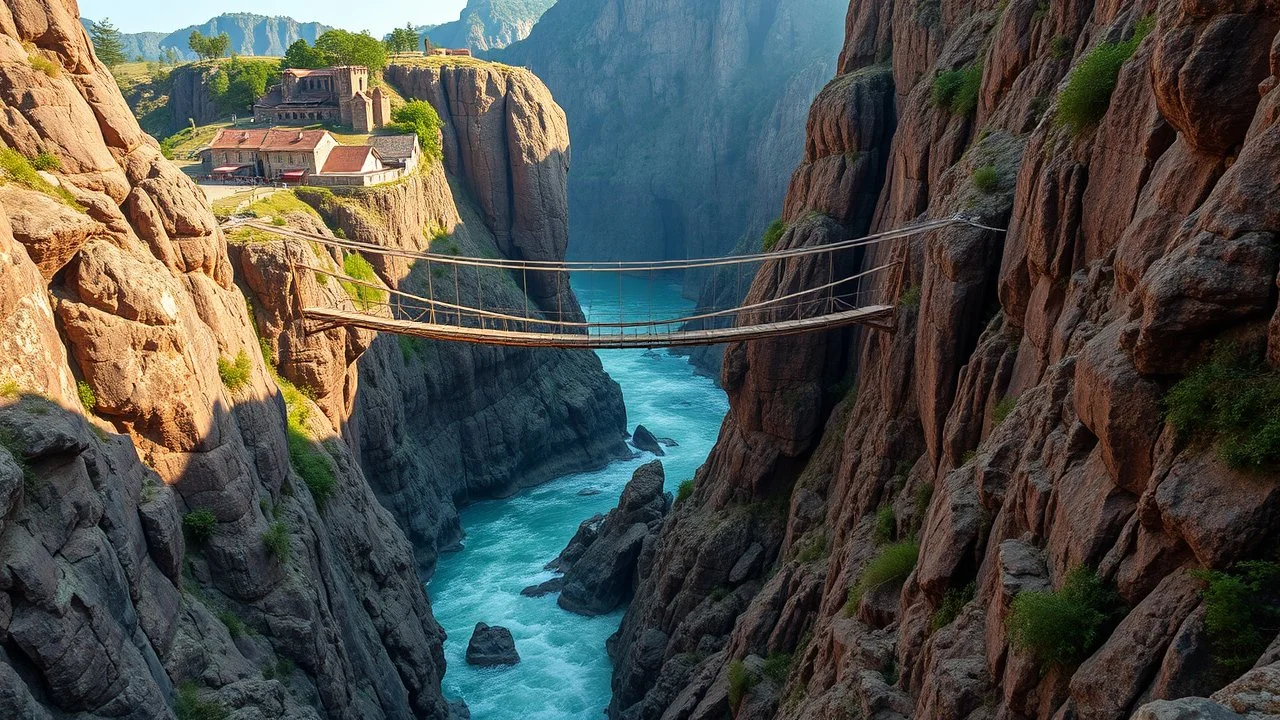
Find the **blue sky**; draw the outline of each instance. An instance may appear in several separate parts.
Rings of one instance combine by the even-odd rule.
[[[379,36],[408,22],[418,25],[437,24],[457,19],[467,0],[376,0],[361,2],[350,0],[220,0],[216,3],[188,2],[169,0],[80,0],[79,6],[82,17],[98,20],[107,17],[124,32],[158,31],[169,32],[203,22],[216,15],[226,12],[249,12],[266,15],[285,15],[304,22],[318,22],[355,31],[367,29]]]

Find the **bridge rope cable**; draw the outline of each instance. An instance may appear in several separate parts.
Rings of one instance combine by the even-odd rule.
[[[667,271],[695,269],[779,260],[857,248],[960,224],[995,232],[1006,232],[1001,228],[990,227],[959,215],[907,226],[825,245],[810,246],[759,253],[696,259],[655,261],[550,261],[471,258],[393,248],[270,225],[255,220],[229,224],[225,228],[247,227],[278,235],[356,251],[456,266],[483,267],[499,269],[568,272],[640,272],[648,270]]]
[[[743,312],[762,309],[807,295],[822,292],[843,284],[849,283],[901,263],[891,262],[826,284],[755,303],[717,311],[657,321],[609,322],[595,322],[563,321],[508,314],[436,300],[393,288],[348,277],[331,270],[301,263],[297,267],[339,279],[342,282],[365,287],[423,303],[436,308],[443,308],[451,311],[460,318],[462,313],[498,320],[512,321],[527,324],[547,325],[562,328],[620,328],[655,327],[685,324],[689,322],[739,314]]]

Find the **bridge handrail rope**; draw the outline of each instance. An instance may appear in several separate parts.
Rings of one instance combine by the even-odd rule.
[[[812,255],[862,247],[958,224],[999,232],[1005,229],[987,226],[965,217],[957,216],[930,221],[825,245],[810,246],[760,253],[686,260],[646,261],[548,261],[472,258],[392,248],[271,225],[253,220],[229,223],[224,228],[247,227],[278,235],[336,247],[387,256],[428,261],[448,265],[519,270],[584,272],[639,272],[648,270],[667,271],[745,264]]]
[[[296,267],[336,278],[347,283],[387,292],[393,295],[425,303],[434,307],[498,320],[573,328],[620,328],[653,327],[684,324],[690,322],[737,314],[746,311],[761,309],[806,295],[820,293],[840,285],[854,281],[901,263],[891,262],[829,283],[756,303],[713,312],[655,321],[611,322],[590,322],[564,321],[507,314],[435,300],[397,289],[348,277],[333,271],[303,263]]]

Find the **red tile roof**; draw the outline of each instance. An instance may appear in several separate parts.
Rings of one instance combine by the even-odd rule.
[[[371,154],[375,154],[374,148],[370,146],[339,146],[332,149],[321,173],[357,173],[362,171],[367,160]]]
[[[214,149],[256,149],[260,148],[269,131],[265,130],[245,130],[223,129],[218,131],[210,146]]]
[[[276,129],[264,130],[260,129],[246,130],[222,129],[216,135],[210,146],[214,149],[246,149],[264,151],[313,151],[328,134],[323,130],[290,130]]]

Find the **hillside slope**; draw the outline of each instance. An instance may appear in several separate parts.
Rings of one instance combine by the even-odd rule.
[[[850,331],[729,347],[722,378],[732,405],[717,446],[663,531],[611,650],[615,661],[613,718],[1129,718],[1273,716],[1280,679],[1280,644],[1273,609],[1280,598],[1280,449],[1263,429],[1277,423],[1277,250],[1280,149],[1280,17],[1274,3],[1152,0],[1131,3],[943,0],[918,2],[851,2],[839,72],[811,108],[804,159],[791,178],[780,248],[823,243],[962,211],[1008,231],[941,230],[867,253],[862,265],[899,263],[874,290],[900,304],[895,332]],[[758,277],[749,297],[782,295],[770,271]]]
[[[223,13],[203,23],[186,27],[169,33],[157,32],[121,33],[122,48],[126,59],[161,60],[167,50],[172,49],[180,60],[196,60],[196,55],[189,49],[189,37],[194,30],[206,35],[215,36],[225,32],[231,39],[229,53],[236,55],[281,57],[290,44],[300,39],[313,43],[323,33],[334,28],[315,22],[300,22],[286,16],[267,16],[250,13]],[[89,20],[82,18],[81,23],[88,29]]]

